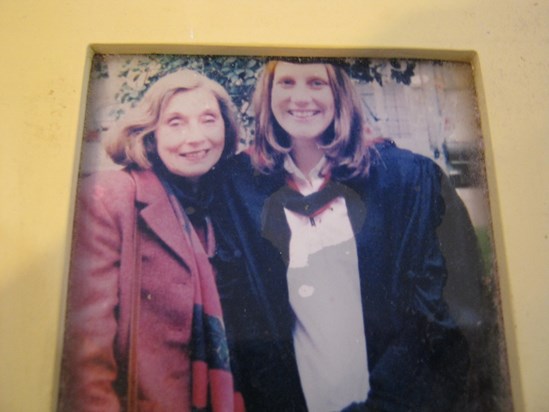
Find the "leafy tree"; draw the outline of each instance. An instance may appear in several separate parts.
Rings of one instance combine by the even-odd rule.
[[[92,67],[92,75],[99,80],[113,76],[125,79],[114,97],[118,104],[134,106],[155,81],[167,74],[185,68],[197,71],[218,82],[226,89],[237,107],[239,119],[247,132],[248,136],[243,139],[247,141],[253,138],[253,115],[250,105],[253,92],[260,71],[264,63],[272,57],[235,57],[202,55],[192,56],[168,55],[129,55],[123,62],[117,73],[110,73],[110,69],[103,55],[95,55]],[[398,83],[409,85],[414,74],[415,61],[381,60],[376,60],[361,58],[293,58],[300,61],[325,61],[344,66],[352,78],[361,83],[367,83],[376,82],[382,86],[384,79],[391,79]],[[123,108],[118,108],[112,114],[116,119],[123,114]]]

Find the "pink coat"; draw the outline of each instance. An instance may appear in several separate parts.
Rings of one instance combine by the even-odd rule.
[[[138,344],[139,411],[185,411],[190,409],[190,346],[193,300],[192,274],[184,262],[190,262],[192,254],[163,186],[152,171],[117,171],[100,173],[84,180],[79,188],[76,212],[70,275],[61,387],[60,410],[109,412],[124,409],[124,401],[130,315],[130,288],[135,262],[135,247],[132,241],[137,211],[142,260]]]

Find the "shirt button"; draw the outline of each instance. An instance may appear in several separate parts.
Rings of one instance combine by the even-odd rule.
[[[299,287],[298,292],[299,295],[304,298],[307,298],[313,295],[315,290],[314,286],[304,284]]]

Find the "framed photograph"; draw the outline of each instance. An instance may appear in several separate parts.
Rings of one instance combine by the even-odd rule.
[[[96,54],[91,62],[78,177],[61,373],[59,411],[74,410],[91,406],[171,410],[185,404],[199,409],[233,405],[235,410],[356,410],[367,406],[381,410],[396,410],[403,405],[414,410],[512,411],[512,401],[486,177],[485,153],[472,65],[464,61],[310,55]]]
[[[10,411],[58,411],[67,321],[73,247],[77,192],[83,174],[113,167],[97,148],[113,122],[108,110],[96,110],[101,104],[92,105],[90,84],[99,84],[96,60],[118,55],[147,58],[171,55],[263,59],[269,56],[361,59],[382,64],[381,82],[351,77],[363,100],[372,138],[391,136],[398,150],[420,151],[429,165],[436,164],[464,205],[471,203],[464,193],[478,194],[477,187],[459,185],[474,175],[486,192],[481,203],[488,199],[492,231],[479,243],[491,246],[492,266],[482,272],[488,298],[459,290],[449,273],[443,297],[452,316],[468,339],[498,346],[503,332],[506,354],[492,354],[484,364],[471,359],[470,367],[477,366],[476,375],[467,375],[467,383],[476,380],[492,386],[481,392],[497,394],[498,408],[512,403],[513,410],[543,410],[546,406],[546,384],[549,359],[546,348],[549,335],[545,314],[549,311],[547,296],[547,237],[546,188],[540,183],[547,179],[546,156],[547,114],[547,25],[548,5],[538,1],[523,3],[457,2],[389,0],[375,3],[345,0],[332,9],[307,1],[275,3],[255,2],[207,2],[158,0],[154,6],[138,0],[129,6],[126,2],[81,1],[64,4],[47,0],[31,7],[25,2],[4,2],[1,7],[3,41],[0,47],[3,63],[0,102],[2,108],[0,164],[3,179],[0,213],[0,246],[3,252],[0,262],[0,360],[0,409]],[[444,98],[428,117],[411,119],[406,105],[419,97],[419,63],[430,64],[420,83],[435,75],[437,86],[427,92]],[[435,158],[440,136],[453,140],[464,131],[464,124],[439,123],[438,106],[445,113],[459,113],[470,120],[479,146],[448,147]],[[463,328],[479,312],[456,309],[473,307],[480,302],[487,303],[483,317],[494,337],[474,336],[478,328]],[[434,137],[421,148],[408,147],[403,131],[427,127]],[[403,101],[386,106],[375,90],[388,86],[405,91]],[[449,78],[439,76],[448,65],[465,67],[455,93],[450,93]],[[472,77],[471,100],[477,103],[462,109],[461,81]],[[409,86],[390,77],[393,67],[404,80],[409,62],[416,62]],[[473,157],[482,157],[481,167],[466,178]],[[106,98],[109,104],[119,105],[115,86]],[[402,131],[391,120],[395,115],[405,121]],[[474,228],[479,217],[467,209]],[[301,293],[310,296],[311,289],[305,286]],[[110,70],[111,80],[121,72]]]

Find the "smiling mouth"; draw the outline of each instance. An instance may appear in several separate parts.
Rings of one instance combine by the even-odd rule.
[[[320,113],[320,111],[316,110],[289,110],[288,112],[291,116],[296,118],[299,119],[306,119],[314,116]]]
[[[209,152],[209,149],[205,149],[203,150],[202,150],[190,152],[180,154],[180,156],[186,159],[191,160],[200,160],[206,157]]]

